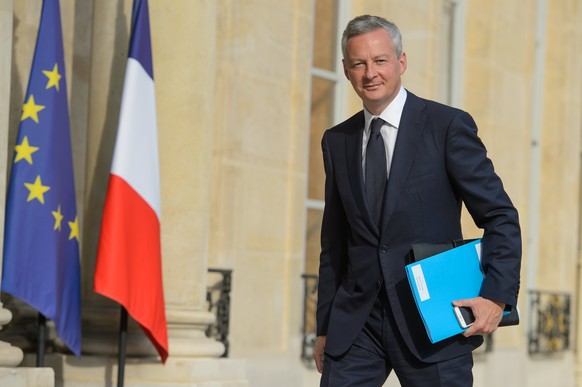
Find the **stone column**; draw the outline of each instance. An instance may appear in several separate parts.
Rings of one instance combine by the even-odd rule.
[[[8,155],[10,146],[8,144],[9,122],[12,58],[13,24],[13,0],[1,0],[0,3],[0,144],[5,144],[5,146],[0,146],[0,249],[1,252],[3,242],[4,228],[6,189],[8,166]],[[0,367],[15,367],[19,365],[23,358],[23,352],[18,348],[13,346],[6,342],[0,341]],[[3,307],[0,301],[0,329],[11,321],[12,317],[12,313]],[[1,282],[2,263],[3,257],[0,252],[0,280]]]
[[[205,331],[209,324],[214,323],[214,316],[207,311],[206,298],[211,200],[212,143],[215,124],[214,120],[216,51],[216,1],[206,0],[193,4],[188,2],[174,3],[174,7],[168,7],[162,2],[151,3],[151,21],[154,62],[154,74],[157,94],[162,206],[162,247],[165,258],[164,273],[169,329],[170,351],[175,356],[202,356],[219,357],[224,351],[224,345],[206,338]]]
[[[212,131],[213,76],[196,70],[196,66],[211,68],[214,55],[212,46],[215,20],[215,8],[213,0],[195,3],[179,2],[168,8],[164,2],[150,2],[150,17],[157,105],[162,207],[162,247],[165,293],[170,346],[170,356],[192,356],[219,357],[225,350],[220,343],[206,338],[205,330],[214,320],[214,316],[206,311],[207,246],[210,199],[209,189]],[[94,26],[92,40],[91,109],[88,140],[86,180],[87,184],[84,256],[93,258],[87,267],[92,269],[99,235],[100,220],[117,126],[131,24],[131,4],[127,2],[94,2]],[[93,270],[84,270],[86,309],[94,326],[90,328],[90,334],[97,334],[96,341],[84,343],[84,348],[91,352],[111,346],[106,338],[94,328],[103,328],[104,320],[117,320],[117,312],[111,312],[111,305],[93,293]],[[129,350],[141,355],[154,353],[144,337],[143,341],[136,337]],[[193,39],[196,35],[205,39]],[[140,331],[136,336],[143,337]]]
[[[214,91],[214,43],[216,8],[213,0],[173,2],[170,8],[165,1],[149,1],[154,73],[157,106],[162,208],[161,212],[163,273],[169,341],[169,358],[166,365],[143,358],[157,356],[154,348],[137,326],[130,323],[127,352],[129,357],[126,367],[126,384],[162,386],[195,382],[200,386],[247,386],[244,362],[219,358],[224,352],[224,345],[206,336],[205,331],[216,319],[207,309],[206,301],[208,241],[210,212],[210,184]],[[86,159],[85,219],[83,244],[84,326],[83,358],[57,357],[48,360],[63,373],[63,380],[115,380],[115,358],[111,358],[117,351],[118,305],[93,293],[93,274],[101,219],[119,114],[119,108],[126,64],[131,22],[131,1],[93,2],[93,29],[91,40],[89,114]],[[88,358],[92,366],[98,365],[93,373],[87,374]]]

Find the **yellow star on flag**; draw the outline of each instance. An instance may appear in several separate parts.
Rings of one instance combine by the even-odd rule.
[[[42,71],[44,75],[48,78],[48,83],[47,81],[46,89],[48,89],[52,87],[55,87],[59,92],[59,82],[62,76],[59,74],[58,69],[58,65],[56,62],[55,64],[52,71],[44,70]]]
[[[52,211],[52,214],[55,219],[55,222],[53,230],[56,230],[61,231],[61,224],[63,217],[63,216],[61,212],[61,207],[59,204],[57,211]]]
[[[78,220],[78,219],[76,216],[74,222],[68,222],[68,224],[70,228],[71,232],[70,230],[69,240],[73,239],[74,238],[79,239]]]
[[[28,99],[28,100],[23,106],[21,121],[23,121],[28,118],[31,118],[34,122],[39,123],[38,113],[46,107],[42,105],[36,105],[33,94],[31,94]]]
[[[41,204],[44,204],[44,193],[51,189],[49,186],[43,186],[40,176],[37,176],[34,183],[23,183],[29,191],[29,196],[28,194],[27,203],[34,199],[38,199]]]
[[[32,154],[37,151],[38,151],[39,147],[30,146],[27,136],[25,136],[20,144],[15,146],[16,155],[15,158],[14,163],[24,159],[31,165],[33,164],[32,159]]]

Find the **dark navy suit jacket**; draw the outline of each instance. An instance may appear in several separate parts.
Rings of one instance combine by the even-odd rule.
[[[381,287],[385,286],[390,306],[399,330],[410,351],[419,359],[426,362],[441,361],[467,353],[483,342],[481,335],[468,338],[459,335],[436,344],[430,343],[411,295],[404,269],[412,242],[439,242],[462,238],[460,219],[463,202],[479,228],[483,229],[482,264],[485,276],[480,296],[510,305],[516,305],[519,282],[521,254],[521,238],[517,212],[487,156],[485,147],[477,135],[477,127],[470,115],[460,110],[418,97],[408,92],[398,132],[386,191],[381,230],[374,222],[366,201],[362,173],[362,138],[365,114],[361,111],[342,123],[326,131],[323,137],[322,146],[326,176],[324,214],[322,227],[317,316],[317,335],[327,335],[326,352],[335,357],[346,352],[363,327]]]

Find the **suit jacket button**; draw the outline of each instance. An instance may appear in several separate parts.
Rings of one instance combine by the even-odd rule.
[[[378,280],[376,285],[377,285],[378,290],[382,285],[382,281],[380,280]]]
[[[388,251],[388,250],[387,246],[382,246],[380,250],[381,253],[387,253]]]

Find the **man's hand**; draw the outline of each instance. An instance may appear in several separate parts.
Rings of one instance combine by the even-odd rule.
[[[494,332],[497,328],[503,316],[503,311],[505,307],[505,304],[480,297],[476,297],[476,298],[454,301],[452,305],[459,307],[470,307],[475,317],[475,322],[462,334],[466,337],[487,334]]]
[[[315,343],[313,351],[313,358],[315,362],[316,367],[319,373],[322,373],[323,369],[324,358],[324,354],[326,341],[326,336],[318,336]]]

